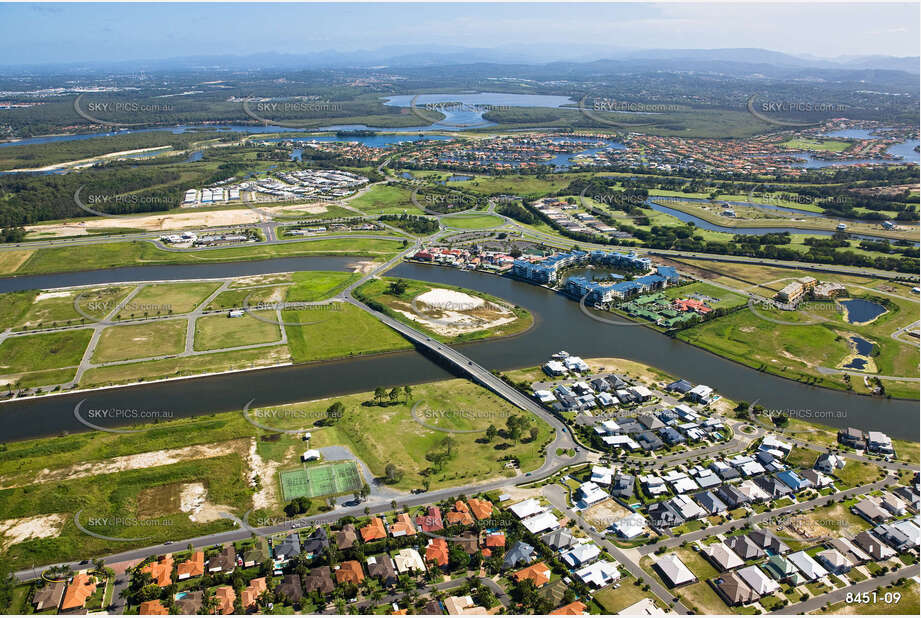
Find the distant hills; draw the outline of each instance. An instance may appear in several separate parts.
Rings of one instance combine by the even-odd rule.
[[[51,72],[58,70],[89,72],[96,70],[150,71],[169,70],[221,70],[388,68],[393,69],[476,64],[516,65],[554,65],[607,67],[621,71],[663,70],[733,72],[749,73],[769,69],[818,69],[852,71],[897,71],[921,75],[921,58],[877,55],[828,58],[795,55],[757,48],[697,49],[656,49],[632,50],[591,47],[559,49],[553,46],[477,48],[442,46],[405,45],[370,50],[342,51],[328,50],[302,54],[270,52],[243,56],[227,55],[192,56],[138,61],[118,61],[87,63],[65,63],[3,67],[16,72]]]

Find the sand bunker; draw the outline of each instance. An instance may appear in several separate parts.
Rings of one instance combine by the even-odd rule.
[[[9,546],[32,539],[38,539],[58,536],[68,516],[63,514],[48,514],[0,521],[0,534],[3,538],[0,542],[0,548],[6,550]]]

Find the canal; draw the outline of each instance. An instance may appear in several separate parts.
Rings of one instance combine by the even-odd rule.
[[[466,287],[502,297],[531,311],[536,321],[532,329],[512,338],[466,344],[457,349],[487,368],[501,370],[538,365],[561,348],[584,357],[620,357],[655,366],[692,382],[708,384],[727,397],[756,402],[771,410],[782,410],[826,425],[878,430],[903,439],[918,440],[917,401],[879,399],[814,387],[762,373],[722,358],[642,326],[614,326],[598,323],[582,313],[577,303],[547,289],[501,277],[460,270],[403,263],[389,275]],[[177,418],[241,409],[251,399],[255,406],[277,405],[399,385],[425,382],[452,377],[448,371],[417,352],[398,353],[294,366],[289,366],[67,394],[0,404],[0,442],[86,430],[74,417],[74,406],[86,399],[85,407],[169,410]],[[120,269],[0,280],[0,291],[144,280],[228,277],[295,270],[346,270],[356,258],[292,258],[255,262]]]

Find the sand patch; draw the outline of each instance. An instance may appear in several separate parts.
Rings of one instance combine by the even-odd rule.
[[[632,512],[622,506],[612,499],[606,499],[599,503],[594,505],[587,509],[582,513],[584,519],[590,523],[598,530],[603,530],[607,528],[615,522],[629,515]]]
[[[258,213],[246,208],[229,210],[204,212],[186,212],[163,215],[146,215],[125,217],[95,218],[87,221],[26,226],[27,233],[54,237],[69,236],[83,236],[107,228],[117,228],[140,229],[147,231],[157,231],[178,230],[192,228],[243,225],[259,222],[262,218]]]
[[[273,461],[264,461],[257,451],[257,442],[254,437],[250,444],[248,461],[252,475],[251,480],[251,485],[256,486],[256,479],[259,479],[259,489],[253,496],[253,509],[268,508],[277,504],[278,498],[276,488],[275,475],[282,463]]]
[[[207,500],[207,490],[204,483],[184,483],[180,489],[180,511],[188,514],[191,521],[198,523],[204,523],[224,518],[220,513],[233,513],[234,508],[223,505],[218,505],[211,503]]]
[[[457,291],[439,288],[435,288],[416,297],[409,303],[395,301],[390,306],[408,318],[425,326],[441,335],[453,336],[496,327],[515,321],[517,317],[510,308]]]
[[[36,473],[29,473],[27,483],[18,478],[17,482],[11,483],[6,479],[0,479],[0,489],[7,489],[20,486],[70,480],[105,474],[174,464],[186,461],[211,458],[240,452],[246,448],[246,439],[239,439],[225,442],[154,451],[112,458],[107,460],[80,463],[52,470],[44,469]]]
[[[352,268],[353,272],[363,274],[371,272],[377,268],[381,264],[379,262],[368,260],[364,261],[360,261],[350,264],[349,267]]]
[[[0,542],[0,548],[6,550],[9,546],[32,539],[50,538],[58,536],[68,516],[63,514],[48,514],[0,521],[0,534],[3,538]]]
[[[247,276],[234,280],[228,287],[231,289],[251,287],[280,283],[287,283],[292,281],[292,273],[274,273],[274,274]]]
[[[312,203],[310,204],[288,205],[266,208],[261,209],[274,215],[282,213],[293,212],[312,214],[321,214],[328,211],[327,205],[320,203]]]
[[[49,299],[56,298],[68,297],[72,295],[72,292],[68,291],[59,291],[55,292],[42,292],[35,297],[33,303],[37,303],[41,301]]]

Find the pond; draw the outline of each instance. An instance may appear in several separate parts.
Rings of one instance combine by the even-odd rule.
[[[878,303],[862,299],[848,299],[839,301],[841,305],[845,307],[846,313],[846,319],[849,323],[856,324],[868,323],[886,312],[886,308]]]

